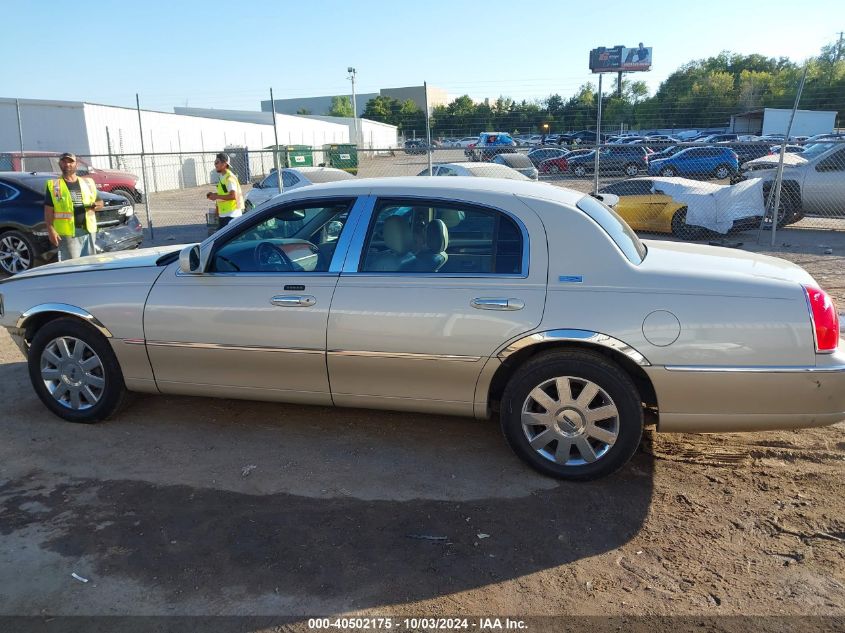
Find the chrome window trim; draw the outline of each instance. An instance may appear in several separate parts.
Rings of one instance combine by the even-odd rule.
[[[16,322],[17,329],[25,329],[25,325],[29,318],[39,314],[50,312],[56,312],[75,316],[83,319],[92,325],[102,334],[108,338],[113,338],[112,333],[95,317],[84,309],[72,305],[60,303],[45,303],[33,307],[23,312]]]
[[[845,364],[826,366],[693,366],[669,365],[663,366],[667,371],[680,372],[723,373],[837,373],[841,372],[845,373]]]
[[[444,355],[440,355],[417,353],[393,352],[370,351],[348,350],[329,350],[328,354],[336,356],[379,358],[392,358],[414,360],[445,361],[460,362],[479,362],[482,357],[478,356]]]
[[[583,342],[597,345],[615,350],[625,355],[640,366],[650,366],[651,364],[642,354],[629,345],[613,337],[604,334],[586,330],[568,329],[562,329],[535,333],[525,336],[510,343],[497,354],[498,358],[503,361],[513,354],[527,347],[547,342],[568,341]]]
[[[146,345],[156,347],[169,347],[180,348],[203,349],[226,351],[239,351],[262,352],[285,353],[310,354],[323,354],[326,352],[321,349],[303,348],[285,348],[261,346],[244,346],[224,344],[190,342],[146,340]],[[123,342],[130,344],[139,344],[138,339],[127,339]]]
[[[0,186],[4,186],[12,190],[15,193],[11,197],[4,199],[0,200],[3,203],[11,201],[15,199],[20,195],[20,191],[15,187],[6,182],[0,182]]]
[[[394,276],[404,278],[424,277],[439,278],[518,278],[523,279],[528,278],[530,271],[530,235],[522,220],[512,212],[495,206],[457,199],[415,195],[401,196],[402,195],[372,196],[368,197],[367,222],[359,223],[341,272],[343,276]],[[474,274],[456,273],[380,272],[359,272],[359,268],[376,205],[381,200],[432,202],[435,207],[438,203],[463,206],[470,210],[474,207],[483,211],[503,213],[516,223],[522,237],[522,256],[520,266],[521,272],[517,274],[478,273]]]

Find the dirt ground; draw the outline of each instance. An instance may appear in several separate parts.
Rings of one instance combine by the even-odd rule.
[[[507,449],[495,423],[445,417],[194,398],[139,396],[114,420],[94,426],[68,424],[49,414],[32,393],[24,359],[5,332],[0,330],[0,615],[253,615],[305,617],[322,614],[422,615],[831,616],[812,631],[845,626],[845,504],[842,485],[845,462],[845,423],[813,430],[704,436],[647,433],[640,451],[623,471],[599,482],[563,484],[528,471]],[[804,266],[845,308],[845,235],[793,229],[781,232],[775,254]],[[729,237],[728,244],[768,253],[753,233]]]

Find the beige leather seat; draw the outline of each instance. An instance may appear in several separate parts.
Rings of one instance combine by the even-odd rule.
[[[410,252],[413,244],[412,232],[408,220],[400,216],[394,215],[385,219],[383,230],[383,238],[388,250],[380,252],[369,251],[364,270],[374,272],[392,272],[404,270],[413,263],[414,255]]]

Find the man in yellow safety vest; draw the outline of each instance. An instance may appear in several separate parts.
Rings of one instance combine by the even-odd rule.
[[[208,192],[207,198],[216,202],[219,219],[218,227],[223,228],[234,219],[242,215],[244,208],[244,200],[238,178],[230,169],[228,154],[221,152],[216,155],[214,163],[215,169],[219,176],[216,193]]]
[[[60,157],[61,178],[51,179],[46,182],[46,187],[44,211],[49,240],[58,250],[58,260],[61,261],[95,254],[94,236],[97,231],[96,211],[102,209],[104,205],[92,179],[78,177],[76,173],[77,165],[76,157],[73,153],[65,152]]]

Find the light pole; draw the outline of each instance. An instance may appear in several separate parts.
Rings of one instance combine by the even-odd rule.
[[[348,79],[351,79],[352,95],[353,119],[355,140],[354,138],[354,144],[358,145],[358,134],[357,113],[356,98],[355,87],[356,69],[349,66],[347,70],[349,74]]]

